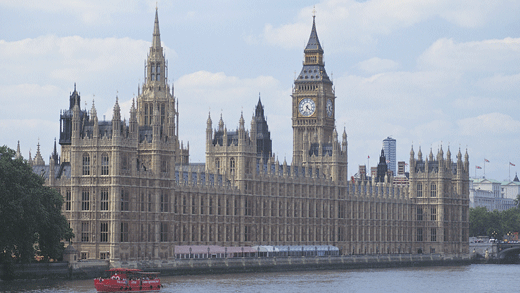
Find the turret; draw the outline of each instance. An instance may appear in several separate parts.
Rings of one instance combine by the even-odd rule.
[[[92,103],[91,113],[91,117],[93,124],[93,138],[96,139],[98,138],[99,134],[99,127],[97,113],[94,102],[94,99]]]
[[[212,121],[210,115],[210,113],[208,113],[207,125],[206,132],[206,151],[209,151],[209,147],[211,147],[212,143]]]
[[[138,135],[138,127],[137,114],[137,110],[135,106],[135,101],[136,100],[132,99],[132,105],[130,111],[130,121],[129,119],[130,133],[131,137],[135,139]]]
[[[342,153],[343,151],[346,155],[347,153],[347,148],[348,144],[347,139],[346,129],[344,127],[344,131],[342,137]]]
[[[239,121],[239,125],[238,134],[239,144],[243,144],[245,141],[245,122],[243,117],[243,113],[242,112]]]
[[[22,157],[20,149],[20,141],[18,141],[17,146],[16,155],[15,153],[15,158],[18,159]]]
[[[222,115],[221,113],[220,118],[218,126],[218,131],[224,131],[224,124],[222,116]]]
[[[77,103],[73,106],[72,117],[72,141],[75,141],[80,138],[80,108],[78,103]]]
[[[112,126],[112,134],[113,138],[117,138],[120,137],[121,127],[121,112],[120,107],[118,102],[118,98],[116,95],[116,102],[113,109]]]

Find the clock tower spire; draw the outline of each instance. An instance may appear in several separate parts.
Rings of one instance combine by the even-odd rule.
[[[304,51],[304,55],[303,66],[299,74],[295,79],[292,94],[292,102],[293,108],[292,115],[293,137],[293,164],[306,166],[309,162],[305,159],[310,157],[304,154],[315,152],[321,156],[324,149],[327,149],[334,140],[332,136],[335,125],[335,96],[332,82],[326,72],[324,58],[323,59],[324,51],[319,40],[316,28],[315,15],[313,15],[313,21],[310,36]],[[308,137],[317,137],[316,142],[308,144],[304,141]],[[305,131],[309,136],[304,136]],[[306,145],[310,146],[310,150]]]

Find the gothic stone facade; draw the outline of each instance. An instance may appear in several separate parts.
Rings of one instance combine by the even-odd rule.
[[[158,16],[156,12],[152,46],[147,60],[145,81],[130,111],[130,121],[122,121],[117,99],[112,121],[99,121],[93,104],[90,112],[80,109],[80,95],[76,90],[70,95],[70,108],[62,112],[60,133],[61,159],[55,150],[47,166],[40,158],[33,163],[35,172],[45,169],[48,184],[61,192],[64,198],[63,211],[75,233],[74,245],[85,259],[108,259],[112,261],[173,259],[175,245],[211,245],[234,246],[271,245],[335,245],[345,254],[419,253],[468,254],[469,159],[467,153],[463,162],[460,149],[455,163],[451,161],[449,149],[445,158],[441,148],[437,157],[423,161],[420,149],[418,159],[411,151],[409,185],[394,184],[391,175],[378,183],[375,179],[347,180],[347,137],[344,130],[340,143],[335,127],[335,97],[332,83],[326,74],[314,20],[302,70],[293,87],[293,116],[294,150],[292,166],[279,162],[271,152],[271,143],[260,100],[248,131],[242,116],[237,131],[227,131],[221,118],[217,129],[212,129],[212,118],[208,117],[206,133],[206,164],[188,164],[189,149],[183,147],[178,138],[178,112],[173,91],[166,82],[167,66],[160,43]]]

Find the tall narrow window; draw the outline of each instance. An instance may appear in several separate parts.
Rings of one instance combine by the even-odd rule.
[[[100,242],[108,242],[109,230],[109,224],[106,222],[101,222],[100,225]]]
[[[129,211],[129,194],[128,190],[121,189],[121,211]]]
[[[164,222],[161,222],[160,227],[160,242],[167,242],[168,240],[168,223]]]
[[[431,241],[433,242],[437,241],[436,238],[436,228],[431,228]]]
[[[109,157],[107,153],[103,153],[101,159],[101,175],[109,175]]]
[[[165,117],[165,105],[163,104],[161,104],[161,125],[164,125]]]
[[[85,175],[90,175],[90,157],[88,153],[86,153],[83,155],[82,166],[82,174]]]
[[[105,211],[109,210],[109,196],[108,189],[106,188],[102,188],[100,194],[100,210]]]
[[[417,221],[422,221],[423,219],[423,209],[419,207],[417,207]]]
[[[66,190],[65,203],[65,210],[71,210],[71,190]]]
[[[235,174],[236,166],[235,158],[230,158],[230,172],[233,176]]]
[[[168,194],[162,193],[161,194],[160,211],[163,212],[168,212],[169,210],[169,198]]]
[[[422,183],[417,183],[417,197],[422,197]]]
[[[90,223],[88,222],[82,222],[81,225],[81,242],[89,242],[90,228]]]
[[[421,241],[422,243],[423,239],[422,228],[417,228],[417,241]]]
[[[436,207],[432,207],[431,210],[431,221],[436,221],[437,219]]]
[[[86,189],[82,191],[82,204],[81,209],[84,211],[90,210],[90,205],[89,190],[86,190]]]
[[[128,223],[124,222],[122,222],[121,225],[121,231],[120,238],[120,242],[127,242],[129,241],[128,234],[129,230],[128,227]]]
[[[220,175],[220,161],[217,157],[215,160],[215,167],[218,175],[219,173]]]
[[[149,123],[149,108],[148,103],[145,103],[144,106],[145,115],[144,120],[145,118],[144,122],[144,125],[148,125]]]
[[[436,188],[436,184],[432,183],[430,187],[430,197],[436,197],[437,195]]]

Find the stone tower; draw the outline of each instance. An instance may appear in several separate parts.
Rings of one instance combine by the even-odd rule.
[[[413,253],[431,253],[462,254],[469,253],[468,239],[469,235],[469,158],[467,151],[463,159],[460,150],[457,155],[457,159],[454,163],[451,158],[451,153],[449,147],[445,157],[441,146],[436,157],[431,150],[429,156],[423,160],[421,149],[415,159],[413,148],[410,153],[410,198],[412,202],[412,213],[414,224],[412,231]]]
[[[137,122],[139,126],[140,137],[139,142],[147,140],[151,142],[161,137],[169,144],[173,144],[176,150],[175,155],[176,156],[175,163],[180,164],[188,164],[188,150],[183,149],[179,144],[178,137],[178,123],[179,115],[174,94],[174,87],[168,86],[168,64],[165,58],[161,44],[159,26],[158,13],[156,9],[152,44],[145,65],[145,73],[143,86],[139,90],[139,95],[137,99]]]
[[[343,181],[348,178],[347,169],[347,146],[346,134],[344,130],[342,143],[338,142],[338,137],[335,127],[335,94],[332,82],[327,75],[323,56],[324,52],[319,42],[315,22],[315,16],[313,16],[313,23],[310,36],[304,52],[303,68],[294,81],[292,96],[293,156],[292,165],[311,166],[319,169],[330,178]]]

